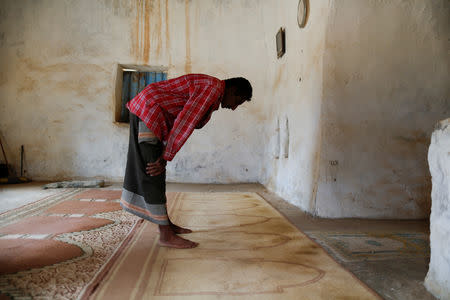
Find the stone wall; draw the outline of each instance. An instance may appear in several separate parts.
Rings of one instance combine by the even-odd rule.
[[[425,282],[426,288],[439,299],[450,299],[450,252],[449,248],[450,242],[450,118],[438,123],[432,136],[428,154],[428,159],[432,180],[432,203],[430,223],[430,228],[431,256],[429,270]]]

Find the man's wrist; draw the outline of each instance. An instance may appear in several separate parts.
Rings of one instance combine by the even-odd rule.
[[[169,152],[165,151],[163,154],[162,158],[166,161],[171,161],[173,158],[174,156],[175,155]]]

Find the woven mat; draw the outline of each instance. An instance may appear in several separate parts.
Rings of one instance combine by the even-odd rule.
[[[382,260],[421,258],[426,259],[430,257],[429,234],[418,232],[400,232],[394,233],[390,232],[386,233],[354,233],[332,232],[307,232],[315,241],[328,250],[337,258],[341,261],[346,262],[371,261]]]
[[[169,197],[169,212],[175,223],[191,228],[195,232],[184,236],[200,243],[199,248],[180,250],[160,247],[157,242],[159,237],[156,226],[147,222],[137,229],[136,233],[110,270],[97,278],[92,294],[86,293],[83,297],[93,299],[272,299],[380,299],[376,294],[333,260],[326,252],[290,223],[256,193],[178,193]]]

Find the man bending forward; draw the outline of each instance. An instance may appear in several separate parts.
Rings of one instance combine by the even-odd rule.
[[[166,202],[166,162],[171,161],[195,129],[201,129],[209,120],[213,112],[220,107],[234,110],[245,101],[250,101],[252,96],[252,88],[250,83],[243,77],[220,80],[214,77],[202,74],[189,74],[176,78],[151,84],[127,104],[130,114],[130,132],[129,145],[123,190],[121,200],[121,206],[127,211],[159,225],[160,233],[160,245],[177,248],[195,248],[198,244],[176,235],[191,232],[191,230],[180,227],[172,223],[167,213]]]

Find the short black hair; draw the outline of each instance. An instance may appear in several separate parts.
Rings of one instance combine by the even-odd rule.
[[[237,95],[241,96],[246,101],[250,101],[252,97],[252,87],[249,81],[246,79],[242,77],[237,77],[233,78],[225,79],[226,87],[230,87],[232,86],[236,87],[236,91]]]

